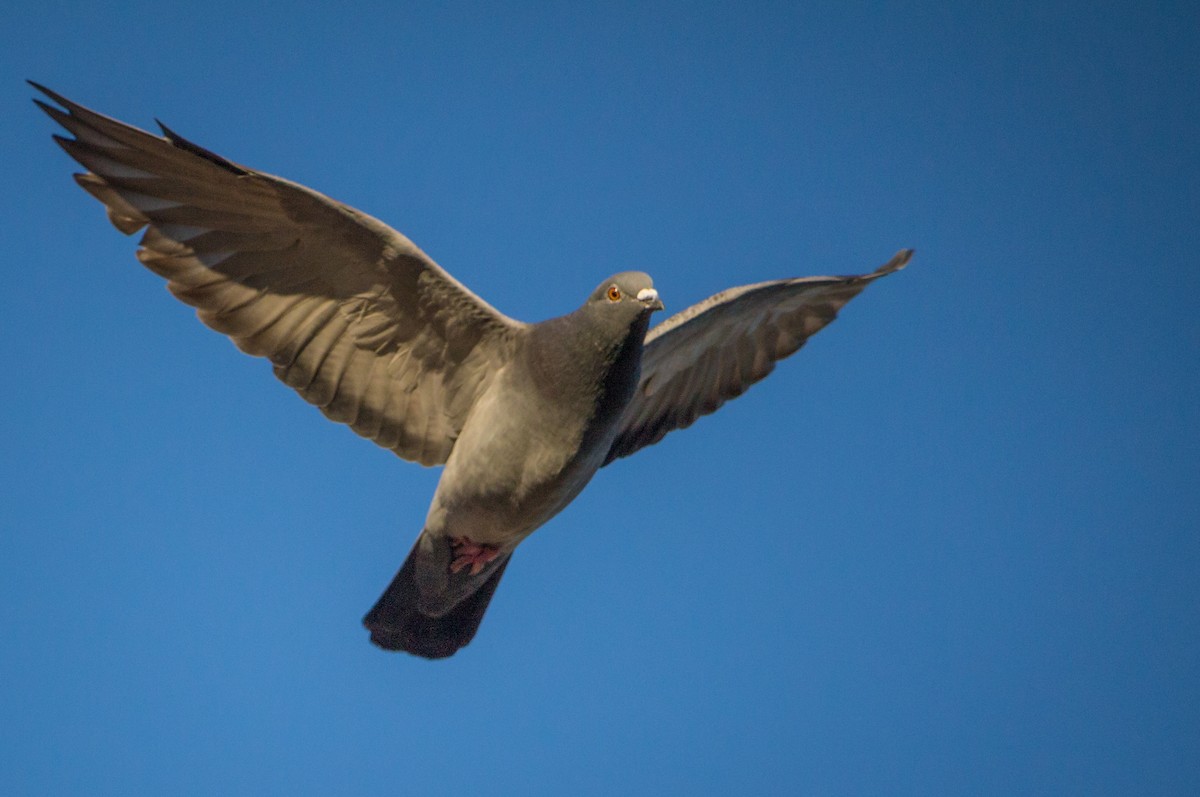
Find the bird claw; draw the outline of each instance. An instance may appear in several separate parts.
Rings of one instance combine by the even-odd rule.
[[[470,568],[469,574],[473,576],[479,574],[486,564],[497,558],[499,551],[498,547],[477,543],[465,536],[451,538],[450,542],[454,556],[449,568],[451,573],[458,573],[469,566]]]

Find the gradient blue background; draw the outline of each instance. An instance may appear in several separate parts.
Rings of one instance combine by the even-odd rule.
[[[0,11],[0,133],[3,137],[0,464],[0,792],[7,794],[1200,794],[1200,314],[1200,14],[1195,3],[699,4],[301,5],[13,2]],[[358,623],[410,548],[439,473],[402,462],[325,419],[175,302],[81,190],[22,79],[28,77],[143,128],[155,118],[236,161],[305,183],[390,222],[503,312],[532,321],[569,311],[611,271],[647,269],[675,312],[727,286],[783,276],[864,272],[911,245],[914,264],[871,288],[775,375],[714,416],[601,473],[582,497],[519,551],[476,641],[454,659],[433,663],[374,650]]]

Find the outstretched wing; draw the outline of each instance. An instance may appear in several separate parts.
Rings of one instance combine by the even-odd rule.
[[[874,280],[905,267],[913,250],[902,250],[875,272],[861,276],[800,278],[767,282],[728,289],[669,318],[647,333],[639,386],[624,415],[621,428],[604,464],[657,442],[670,431],[690,426],[699,416],[708,415],[774,370],[776,362],[798,350],[808,338],[834,320],[839,310]]]
[[[35,99],[38,105],[75,137],[54,139],[89,172],[76,175],[77,183],[106,206],[111,223],[128,235],[146,227],[137,258],[167,280],[173,295],[196,308],[202,322],[230,337],[241,350],[270,359],[279,378],[329,417],[404,458],[428,465],[444,463],[473,403],[508,352],[516,332],[525,326],[500,314],[437,265],[404,236],[379,221],[305,187],[233,163],[182,138],[163,126],[164,139],[94,112],[33,83],[65,111]]]

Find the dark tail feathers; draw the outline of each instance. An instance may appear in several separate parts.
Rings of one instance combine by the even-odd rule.
[[[418,551],[415,545],[405,562],[384,593],[363,620],[363,624],[371,633],[371,642],[386,650],[403,651],[430,659],[449,657],[470,642],[475,634],[509,561],[506,553],[485,581],[471,594],[464,598],[450,611],[439,617],[424,614],[418,609],[419,595],[415,574]]]

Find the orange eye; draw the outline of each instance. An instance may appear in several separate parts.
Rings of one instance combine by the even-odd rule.
[[[615,285],[611,285],[607,291],[607,298],[613,302],[617,302],[621,300],[622,296],[621,290]]]

